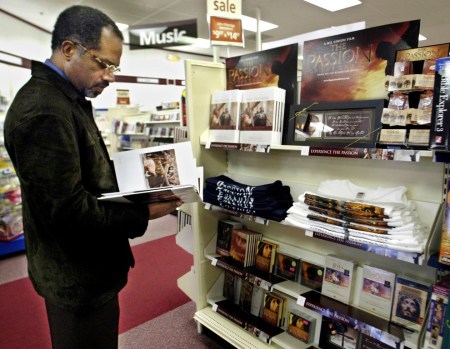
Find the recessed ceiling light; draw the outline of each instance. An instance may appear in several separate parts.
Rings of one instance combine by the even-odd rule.
[[[325,9],[329,11],[334,12],[343,9],[361,4],[361,1],[357,0],[303,0],[317,6]]]

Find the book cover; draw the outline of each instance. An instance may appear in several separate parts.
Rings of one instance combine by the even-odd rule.
[[[391,318],[392,322],[397,323],[413,330],[421,330],[423,325],[431,291],[431,285],[427,283],[407,277],[398,275],[396,278],[396,282],[393,303]]]
[[[323,280],[325,267],[302,259],[301,265],[301,276],[300,283],[305,286],[321,292]]]
[[[266,292],[264,296],[264,300],[263,317],[264,321],[274,326],[280,327],[283,326],[283,319],[285,311],[286,303],[287,302],[286,298],[272,292]]]
[[[242,282],[240,294],[239,304],[242,309],[243,310],[248,313],[252,312],[251,311],[252,302],[253,290],[253,284],[247,281],[248,280],[243,280]]]
[[[283,252],[277,252],[275,259],[274,269],[273,273],[285,279],[297,282],[300,280],[301,266],[301,259],[297,257],[287,254]]]
[[[224,256],[230,256],[231,238],[232,229],[237,229],[242,228],[242,223],[229,220],[219,220],[218,225],[217,232],[217,236],[216,251],[219,255]]]
[[[380,99],[385,98],[386,93],[384,85],[386,75],[392,75],[395,62],[395,55],[397,50],[406,49],[417,47],[420,22],[420,20],[410,21],[379,26],[304,42],[303,51],[304,58],[302,70],[301,93],[302,103],[346,101]]]
[[[242,91],[234,89],[236,90],[217,91],[213,93],[211,99],[210,126],[210,136],[209,140],[212,142],[233,143],[239,143],[239,130],[240,110],[242,95]]]
[[[278,248],[278,244],[266,240],[258,241],[257,248],[256,258],[255,263],[255,267],[260,270],[268,273],[272,272],[275,261],[275,256]]]
[[[312,317],[305,313],[298,310],[291,310],[288,312],[287,323],[287,333],[307,344],[312,343],[314,340],[316,321],[316,319]]]
[[[233,302],[234,302],[235,296],[235,280],[237,277],[236,275],[228,271],[224,271],[224,278],[223,295],[225,298]]]
[[[327,255],[325,259],[325,265],[324,278],[322,286],[322,294],[346,304],[349,304],[352,296],[353,286],[354,272],[356,265],[354,261],[341,258],[334,255]]]
[[[434,83],[433,102],[431,123],[430,130],[430,141],[429,146],[431,149],[449,151],[449,132],[450,116],[449,112],[450,106],[450,57],[436,59],[435,79]]]
[[[255,144],[266,145],[281,144],[281,133],[278,126],[282,121],[282,116],[281,111],[284,110],[285,94],[285,90],[275,87],[261,87],[263,88],[252,89],[243,91],[241,106],[241,117],[239,129],[239,142],[243,144]]]
[[[395,273],[368,265],[364,265],[362,273],[362,283],[360,293],[360,301],[359,306],[363,309],[389,320],[390,319],[395,283]]]
[[[232,229],[231,241],[230,254],[231,258],[244,266],[244,267],[253,266],[255,262],[255,255],[256,243],[262,238],[262,234],[245,228],[238,229]]]
[[[263,288],[256,285],[253,285],[253,290],[251,308],[250,313],[258,317],[260,317],[264,299],[265,291]]]

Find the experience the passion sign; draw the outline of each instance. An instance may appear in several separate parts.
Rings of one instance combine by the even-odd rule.
[[[182,21],[161,23],[152,25],[129,26],[130,49],[134,49],[157,48],[170,46],[187,45],[193,44],[195,38],[197,38],[197,23],[196,19]]]

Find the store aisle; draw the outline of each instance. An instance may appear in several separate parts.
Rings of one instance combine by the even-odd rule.
[[[136,325],[131,328],[127,327],[125,331],[119,337],[119,349],[141,349],[148,348],[157,349],[184,348],[182,347],[222,349],[229,346],[219,344],[207,336],[198,334],[196,324],[192,317],[195,311],[195,303],[178,298],[173,301],[181,305],[177,305],[170,310],[143,323],[136,321]],[[0,285],[8,286],[21,283],[20,289],[27,292],[32,293],[31,286],[27,277],[25,254],[0,259]],[[146,243],[159,239],[158,245],[164,241],[168,244],[175,239],[170,237],[176,235],[177,217],[170,215],[151,222],[145,236],[132,240],[133,249],[144,249],[151,246]],[[25,337],[36,337],[36,342],[42,335],[47,336],[48,330],[44,319],[40,318],[42,325],[36,333]],[[11,345],[4,349],[20,349],[12,341],[5,341]],[[34,347],[30,345],[26,349],[47,349],[39,346]],[[155,302],[167,302],[167,299],[154,299]],[[2,338],[8,338],[8,331],[5,327],[6,333],[2,334]],[[39,309],[44,314],[44,310],[39,304],[35,308]],[[145,260],[140,262],[141,268],[145,268]],[[191,260],[185,258],[187,269]],[[0,321],[9,321],[13,319],[2,319],[0,311]],[[127,311],[123,309],[123,315],[127,317]],[[7,305],[3,299],[3,308]],[[131,304],[131,310],[137,308]],[[128,292],[134,285],[129,285]],[[40,302],[41,298],[37,297],[36,301]]]

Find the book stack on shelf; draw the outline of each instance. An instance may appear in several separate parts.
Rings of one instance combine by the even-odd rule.
[[[272,86],[253,89],[243,90],[237,90],[237,89],[214,92],[211,97],[210,126],[209,141],[221,143],[237,143],[249,145],[281,145],[286,91],[277,87]]]
[[[244,228],[240,228],[238,229],[232,229],[231,236],[230,257],[244,267],[254,266],[256,258],[256,248],[258,243],[262,238],[262,234],[258,232]]]

